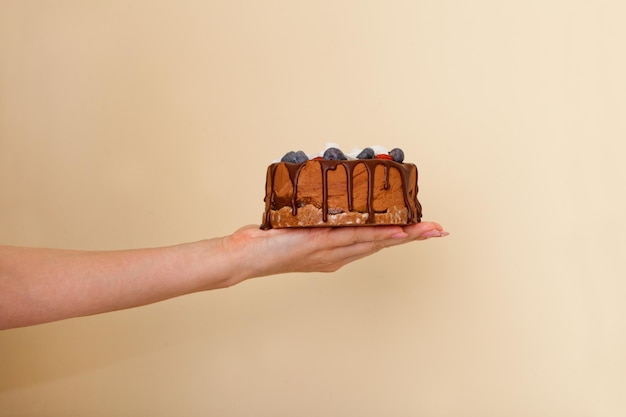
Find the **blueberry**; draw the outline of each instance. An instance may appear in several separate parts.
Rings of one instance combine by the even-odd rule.
[[[281,162],[296,163],[302,163],[307,161],[308,157],[303,151],[299,151],[295,152],[291,151],[287,153],[281,158]]]
[[[389,150],[389,154],[395,162],[397,162],[402,163],[404,159],[404,152],[399,148],[395,148],[390,151]]]
[[[368,147],[364,149],[357,155],[357,159],[373,159],[375,156],[375,152],[372,148]]]
[[[323,159],[326,160],[345,160],[347,159],[343,152],[341,150],[332,147],[327,149],[326,150],[323,155]]]
[[[296,163],[296,152],[292,151],[288,151],[281,159],[281,163],[282,162]]]
[[[300,150],[295,153],[295,159],[296,163],[303,163],[307,161],[308,161],[308,157],[304,152]]]

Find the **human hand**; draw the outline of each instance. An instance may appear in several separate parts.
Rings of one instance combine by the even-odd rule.
[[[166,247],[111,251],[84,251],[0,246],[0,307],[0,329],[23,326],[139,306],[194,292],[230,286],[249,278],[289,272],[332,272],[351,262],[375,253],[384,248],[432,237],[442,237],[447,235],[439,224],[430,221],[408,226],[368,226],[333,228],[285,229],[260,230],[256,225],[244,227],[229,236]]]
[[[407,226],[370,226],[327,228],[305,228],[261,230],[255,225],[243,227],[225,239],[232,245],[230,250],[240,254],[239,259],[243,267],[250,271],[248,278],[291,272],[333,272],[349,263],[375,253],[385,248],[419,240],[423,240],[434,237],[443,237],[448,235],[438,223],[430,222],[423,222]]]

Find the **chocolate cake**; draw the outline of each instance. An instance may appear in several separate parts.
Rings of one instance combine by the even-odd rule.
[[[322,156],[310,158],[300,151],[287,153],[281,161],[271,164],[267,169],[265,207],[261,228],[320,227],[375,225],[403,225],[421,222],[421,206],[417,199],[417,167],[411,163],[404,163],[404,154],[398,147],[389,152],[377,153],[371,148],[366,148],[354,157],[345,156],[339,148],[329,147]]]

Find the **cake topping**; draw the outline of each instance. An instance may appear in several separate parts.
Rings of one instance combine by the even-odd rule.
[[[289,151],[279,160],[273,162],[284,162],[297,164],[305,162],[309,160],[329,160],[333,161],[356,160],[379,159],[392,160],[398,163],[403,163],[404,159],[404,152],[399,148],[393,148],[390,152],[383,146],[374,145],[363,149],[357,148],[353,149],[348,152],[341,151],[339,145],[332,143],[327,143],[324,151],[317,153],[307,155],[302,151]]]
[[[326,160],[347,160],[347,158],[343,152],[339,149],[335,147],[328,147],[330,148],[326,149],[323,155],[323,159]]]
[[[307,161],[309,159],[307,155],[302,151],[301,150],[296,152],[292,151],[287,152],[283,157],[282,156],[281,162],[297,163],[302,163]]]
[[[404,160],[404,152],[399,148],[393,148],[389,153],[389,154],[395,162],[402,163]]]
[[[371,159],[375,157],[375,151],[370,147],[368,147],[364,149],[355,157],[358,159]]]

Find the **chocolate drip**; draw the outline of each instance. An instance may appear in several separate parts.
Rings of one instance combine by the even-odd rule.
[[[404,201],[407,211],[407,223],[418,223],[421,218],[421,205],[417,199],[418,187],[416,178],[414,190],[409,190],[410,178],[413,165],[394,162],[389,160],[377,159],[369,160],[346,160],[342,161],[330,160],[323,160],[309,161],[297,164],[291,163],[277,163],[269,166],[266,187],[266,205],[264,222],[261,226],[262,230],[271,228],[271,211],[279,209],[276,200],[275,181],[276,171],[279,165],[285,166],[288,171],[293,190],[290,200],[292,215],[297,215],[298,207],[298,178],[303,167],[308,163],[319,163],[321,168],[322,182],[322,221],[327,222],[329,213],[328,200],[328,171],[334,170],[341,164],[346,171],[348,206],[349,211],[353,211],[354,197],[354,170],[357,165],[363,164],[366,170],[368,178],[367,203],[368,218],[365,223],[370,224],[375,223],[373,202],[374,192],[374,176],[376,167],[382,165],[384,170],[384,180],[383,187],[386,191],[390,188],[389,177],[391,167],[399,171],[403,193]],[[417,177],[417,169],[414,173]]]
[[[328,220],[328,171],[337,169],[337,161],[327,161],[323,160],[321,164],[322,172],[322,213],[324,223]]]
[[[275,174],[278,164],[272,164],[268,169],[266,180],[266,195],[264,200],[265,202],[265,212],[264,221],[262,225],[261,224],[261,229],[268,229],[272,228],[271,221],[271,211],[274,206],[275,208],[275,197],[276,195],[274,186],[275,182]]]
[[[410,220],[414,218],[415,214],[413,210],[413,206],[410,204],[409,197],[409,188],[408,190],[409,182],[409,178],[410,172],[406,169],[399,169],[401,175],[402,185],[404,190],[403,194],[406,208],[407,208],[407,218]],[[414,194],[416,203],[417,202],[416,198],[417,194]]]
[[[370,224],[374,223],[374,212],[373,203],[374,183],[374,179],[375,165],[365,164],[366,169],[368,173],[368,182],[367,199],[367,203],[368,217],[366,223]]]
[[[292,214],[295,216],[297,213],[297,195],[298,179],[300,172],[304,165],[303,163],[299,164],[295,164],[287,163],[286,166],[288,170],[290,179],[292,184],[293,190],[291,201]]]
[[[344,168],[346,169],[347,181],[347,186],[348,208],[349,211],[353,211],[353,203],[354,195],[353,191],[354,179],[353,181],[354,174],[354,170],[357,164],[352,164],[348,166],[344,163]]]

